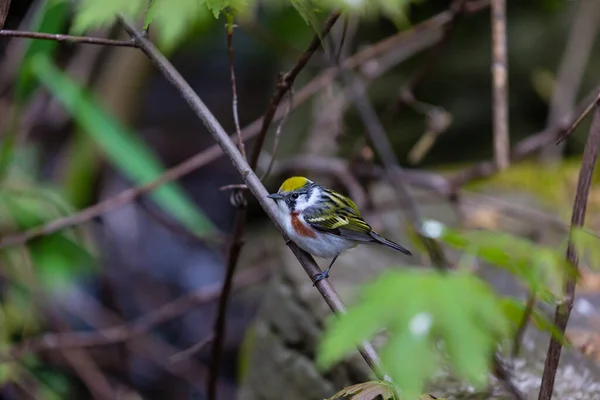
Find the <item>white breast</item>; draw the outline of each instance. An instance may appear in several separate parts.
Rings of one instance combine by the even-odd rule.
[[[341,238],[332,234],[322,233],[310,228],[315,234],[315,238],[297,234],[292,224],[292,217],[285,206],[285,215],[282,215],[284,224],[284,228],[289,237],[302,249],[315,256],[325,258],[332,258],[339,254],[343,251],[356,246],[356,242]],[[301,222],[308,228],[301,213],[298,217]]]

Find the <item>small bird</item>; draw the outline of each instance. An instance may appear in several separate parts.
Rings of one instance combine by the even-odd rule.
[[[385,245],[408,255],[413,255],[406,248],[379,235],[363,220],[355,203],[350,199],[330,189],[325,188],[306,178],[297,176],[286,179],[277,192],[266,196],[276,201],[287,234],[300,248],[313,255],[324,258],[333,258],[326,270],[314,277],[315,284],[321,280],[327,278],[332,266],[341,252],[354,247],[362,243],[375,243]]]

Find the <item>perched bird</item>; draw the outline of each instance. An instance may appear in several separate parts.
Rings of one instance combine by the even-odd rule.
[[[355,203],[350,199],[330,189],[327,189],[304,177],[291,177],[284,181],[277,193],[271,194],[267,196],[276,201],[287,234],[300,248],[315,256],[332,259],[327,269],[313,278],[315,283],[328,277],[332,266],[341,252],[354,247],[362,243],[375,243],[385,245],[408,255],[412,255],[410,251],[398,244],[386,239],[378,234],[363,220]]]

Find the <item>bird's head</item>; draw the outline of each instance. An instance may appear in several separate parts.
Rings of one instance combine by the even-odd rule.
[[[310,180],[304,177],[299,177],[291,177],[283,182],[277,193],[270,194],[268,197],[276,201],[280,210],[287,213],[292,212],[300,212],[317,203],[320,193],[319,186]]]

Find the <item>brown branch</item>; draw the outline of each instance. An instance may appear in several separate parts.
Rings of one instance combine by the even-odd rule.
[[[180,362],[189,358],[197,353],[212,342],[215,339],[212,335],[198,342],[192,346],[170,357],[170,362],[175,363]]]
[[[227,266],[223,289],[220,295],[214,329],[214,341],[212,345],[211,366],[207,383],[209,400],[216,400],[217,394],[217,387],[223,343],[225,339],[226,329],[226,316],[231,286],[236,269],[240,253],[243,246],[243,238],[245,229],[247,209],[245,197],[241,197],[236,201],[238,210],[236,214],[233,237],[228,256]],[[285,94],[290,91],[297,76],[320,46],[321,40],[320,36],[316,34],[310,44],[291,71],[282,75],[263,118],[261,128],[248,165],[251,170],[255,170],[259,159],[269,126]],[[322,38],[327,35],[340,15],[336,13],[330,16],[325,23],[321,33]],[[245,160],[245,154],[240,152],[241,157]],[[232,195],[234,199],[236,194],[235,189]]]
[[[88,347],[104,346],[129,341],[147,332],[158,325],[162,324],[183,314],[196,307],[216,300],[222,290],[222,285],[214,285],[190,293],[180,297],[133,321],[107,328],[89,332],[79,332],[47,333],[38,338],[27,340],[2,353],[0,357],[0,362],[11,362],[16,361],[29,354],[45,351],[56,350],[63,350]],[[256,268],[240,273],[234,280],[232,288],[235,292],[262,281],[267,275],[267,270]]]
[[[584,150],[582,164],[580,169],[571,222],[571,228],[584,226],[588,198],[592,179],[600,145],[600,102],[596,101],[596,109]],[[555,378],[560,358],[562,347],[562,343],[552,336],[549,343],[538,400],[551,400],[553,391]],[[560,333],[564,334],[573,305],[576,285],[576,277],[567,272],[564,293],[564,299],[555,309],[555,324]],[[571,241],[569,241],[566,258],[569,264],[578,269],[578,256]]]
[[[316,34],[309,46],[299,59],[294,67],[288,73],[281,74],[274,93],[271,98],[269,106],[263,118],[261,129],[256,140],[253,153],[249,163],[252,168],[256,167],[269,127],[283,97],[292,86],[297,76],[306,65],[312,56],[321,45],[321,38]],[[326,20],[322,29],[322,35],[328,33],[341,14],[333,13]]]
[[[70,43],[79,44],[89,44],[122,47],[136,47],[136,43],[131,40],[114,40],[110,39],[79,36],[60,34],[50,34],[46,33],[11,30],[0,30],[0,37],[12,37],[45,40]]]
[[[598,25],[600,14],[600,2],[580,1],[575,5],[576,10],[572,20],[568,35],[567,43],[558,68],[556,82],[554,86],[547,119],[547,127],[555,124],[557,120],[570,113],[574,107],[581,83],[598,30]],[[541,161],[558,161],[565,146],[559,146],[549,143],[541,152]]]
[[[311,279],[320,273],[320,269],[310,254],[303,251],[291,241],[285,232],[276,206],[273,201],[267,198],[268,192],[259,179],[239,152],[219,123],[191,87],[162,54],[148,41],[139,34],[129,24],[124,23],[125,29],[134,37],[141,48],[153,64],[180,93],[195,113],[203,122],[205,126],[230,160],[247,185],[249,189],[278,230]],[[332,286],[327,280],[321,280],[314,285],[335,314],[345,313],[344,305]],[[369,366],[381,380],[385,378],[380,369],[380,360],[374,348],[366,341],[357,348]]]
[[[241,131],[238,112],[238,101],[236,80],[234,59],[233,42],[233,31],[234,27],[233,20],[233,16],[228,16],[227,34],[228,54],[230,69],[230,76],[232,91],[232,110],[234,122],[240,152],[246,159],[245,146],[241,136]]]
[[[0,237],[0,249],[23,244],[32,239],[85,223],[91,220],[126,204],[164,184],[178,179],[215,160],[223,154],[221,148],[216,144],[191,157],[166,171],[154,180],[144,185],[124,190],[115,196],[72,215],[54,220],[40,226],[32,228],[24,232]],[[396,61],[401,62],[410,56],[430,46],[432,42],[419,40],[418,36],[427,35],[443,30],[446,25],[453,20],[450,11],[445,11],[425,21],[406,32],[401,32],[363,49],[347,59],[342,64],[342,69],[354,69],[398,47],[405,47],[404,57]],[[330,68],[312,79],[308,84],[295,94],[293,108],[298,107],[327,86],[341,72],[339,68]],[[242,130],[242,140],[249,140],[260,133],[262,125],[262,118],[256,120]],[[377,73],[369,72],[369,79],[373,79],[385,72],[387,68],[378,68]],[[280,106],[272,119],[281,119],[286,112]],[[230,138],[235,142],[238,139],[234,136]],[[483,7],[473,10],[477,11]]]
[[[517,162],[538,151],[549,143],[555,142],[560,137],[566,137],[566,133],[572,132],[574,128],[593,107],[593,105],[600,97],[600,86],[585,97],[578,105],[572,116],[566,116],[554,125],[523,139],[516,144],[511,152],[511,162]],[[469,167],[455,174],[450,180],[451,185],[451,189],[454,193],[465,184],[474,180],[488,177],[498,172],[498,166],[492,161],[485,161]]]
[[[271,171],[276,158],[277,153],[282,129],[288,116],[290,112],[293,107],[293,89],[288,92],[288,101],[284,116],[282,118],[277,126],[274,139],[269,163],[265,169],[263,174],[260,179],[263,181],[268,177]]]
[[[596,96],[596,100],[590,103],[572,123],[568,129],[564,133],[560,135],[556,142],[557,145],[564,141],[569,136],[570,136],[583,120],[595,106],[595,105],[600,99],[600,90]]]
[[[508,76],[507,55],[506,22],[506,0],[491,0],[492,50],[492,64],[493,94],[492,98],[493,116],[494,158],[499,170],[502,170],[508,167],[510,162],[509,118],[508,111]]]

